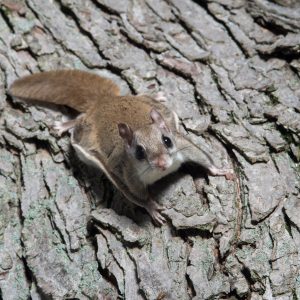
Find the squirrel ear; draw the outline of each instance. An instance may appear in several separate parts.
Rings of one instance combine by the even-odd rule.
[[[150,116],[153,122],[154,123],[160,128],[169,131],[169,129],[164,120],[162,116],[156,109],[152,108],[151,113],[150,111]]]
[[[119,134],[129,146],[131,145],[133,138],[133,133],[132,129],[126,124],[124,123],[120,123],[118,124]]]

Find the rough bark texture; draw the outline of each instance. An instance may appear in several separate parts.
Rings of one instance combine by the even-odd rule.
[[[300,201],[299,197],[300,65],[300,5],[298,0],[222,0],[208,1],[176,0],[20,0],[0,0],[0,298],[7,299],[275,299],[300,299]],[[54,121],[62,118],[64,110],[30,106],[10,98],[6,93],[7,88],[16,78],[30,73],[63,68],[73,68],[89,70],[111,78],[121,86],[123,93],[141,93],[154,94],[162,90],[168,98],[167,104],[177,110],[186,130],[194,141],[209,150],[219,166],[233,166],[237,175],[235,182],[184,170],[153,186],[159,202],[167,207],[168,224],[160,228],[154,226],[145,211],[127,204],[99,170],[92,170],[79,162],[73,152],[68,134],[59,139],[51,128]]]

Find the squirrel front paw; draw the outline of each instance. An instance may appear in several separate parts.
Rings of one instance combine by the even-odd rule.
[[[237,177],[236,176],[233,169],[219,169],[213,166],[209,169],[210,174],[214,176],[226,176],[224,177],[228,180],[233,180]]]
[[[162,212],[165,208],[154,201],[151,198],[145,207],[147,211],[153,220],[156,226],[162,226],[166,221],[165,217],[161,214],[161,210]]]
[[[234,169],[228,169],[224,171],[227,171],[224,175],[227,180],[231,180],[232,181],[236,179],[236,176],[233,170]]]

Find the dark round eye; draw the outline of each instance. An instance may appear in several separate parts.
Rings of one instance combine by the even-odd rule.
[[[137,144],[135,152],[135,156],[138,160],[142,160],[146,158],[146,154],[144,148],[142,146],[138,145]]]
[[[162,139],[164,143],[167,148],[171,148],[173,146],[172,142],[170,138],[165,136],[162,136]]]

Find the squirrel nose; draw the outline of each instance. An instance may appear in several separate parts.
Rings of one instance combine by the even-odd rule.
[[[166,162],[164,158],[160,156],[161,157],[159,157],[154,161],[155,165],[156,166],[162,170],[162,171],[166,170]]]

